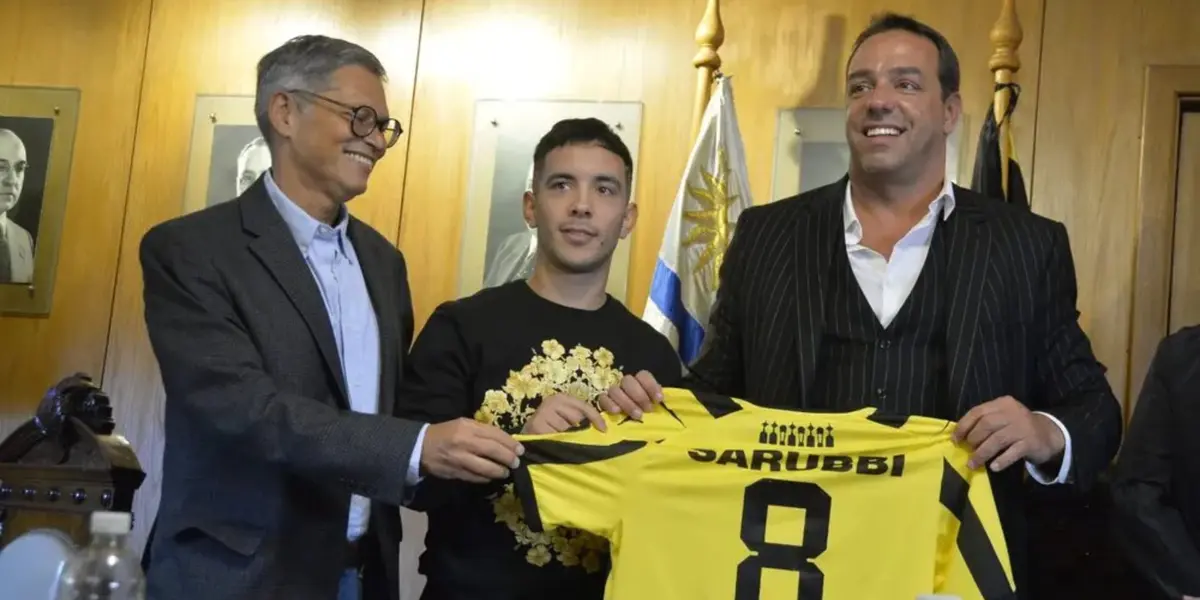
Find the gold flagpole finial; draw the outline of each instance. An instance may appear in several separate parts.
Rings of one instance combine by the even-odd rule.
[[[996,87],[993,100],[993,109],[998,125],[998,137],[1002,187],[1006,200],[1009,193],[1009,161],[1012,155],[1011,141],[1011,119],[1006,118],[1012,98],[1011,90],[1007,86],[1012,83],[1016,72],[1020,69],[1021,64],[1018,54],[1018,49],[1023,39],[1023,32],[1015,9],[1015,0],[1003,0],[1000,15],[990,32],[990,39],[993,45],[993,53],[989,61],[989,67],[993,74]]]
[[[718,51],[724,40],[724,29],[720,13],[720,0],[708,0],[705,12],[697,28],[695,38],[700,48],[693,60],[693,65],[697,70],[697,83],[691,134],[692,141],[698,135],[702,118],[710,99],[714,76],[719,70],[722,64]]]

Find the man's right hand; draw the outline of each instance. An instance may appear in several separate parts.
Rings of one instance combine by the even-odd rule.
[[[599,400],[601,407],[612,413],[621,413],[626,414],[635,419],[640,419],[643,412],[652,410],[654,404],[659,402],[663,399],[662,388],[651,373],[643,370],[638,372],[635,376],[625,375],[619,384],[610,389],[606,394],[601,394]]]
[[[424,436],[420,461],[423,472],[444,479],[458,479],[479,484],[508,477],[510,468],[517,468],[523,449],[518,442],[498,428],[465,418],[459,418],[452,421],[430,425]]]

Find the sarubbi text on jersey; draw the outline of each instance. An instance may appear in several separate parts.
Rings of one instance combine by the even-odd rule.
[[[728,449],[720,452],[710,449],[689,449],[688,456],[697,462],[734,465],[739,468],[760,471],[805,471],[818,470],[834,472],[852,472],[863,475],[888,475],[898,478],[904,474],[905,455],[897,455],[890,457],[874,456],[821,455],[790,451],[757,449],[748,452],[742,449]]]

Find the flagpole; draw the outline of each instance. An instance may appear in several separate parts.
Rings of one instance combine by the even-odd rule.
[[[697,70],[697,84],[690,139],[695,140],[699,132],[701,121],[710,99],[714,77],[720,68],[722,63],[718,51],[724,40],[724,29],[720,13],[719,0],[708,0],[706,9],[695,35],[696,41],[700,47],[693,60],[693,64]]]
[[[999,127],[998,133],[1002,189],[1006,199],[1009,193],[1009,161],[1011,157],[1011,148],[1009,143],[1011,132],[1011,118],[1005,118],[1011,101],[1011,89],[1006,86],[1012,83],[1016,72],[1020,69],[1021,64],[1017,51],[1023,39],[1023,32],[1015,9],[1015,0],[1003,0],[1001,13],[990,32],[990,39],[993,45],[994,51],[989,61],[989,68],[993,72],[996,89],[994,93],[993,108]]]

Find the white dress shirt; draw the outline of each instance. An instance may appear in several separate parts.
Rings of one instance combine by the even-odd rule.
[[[862,244],[862,227],[852,202],[850,185],[846,186],[844,209],[845,242],[849,261],[857,281],[880,323],[885,327],[890,325],[913,290],[926,261],[938,220],[946,221],[957,206],[951,182],[947,179],[939,196],[931,204],[928,212],[894,247],[890,259]],[[1070,468],[1072,455],[1071,435],[1060,421],[1049,413],[1037,412],[1047,417],[1061,429],[1065,442],[1064,456],[1058,474],[1052,479],[1031,463],[1026,462],[1027,469],[1032,477],[1040,483],[1047,485],[1066,482]]]

